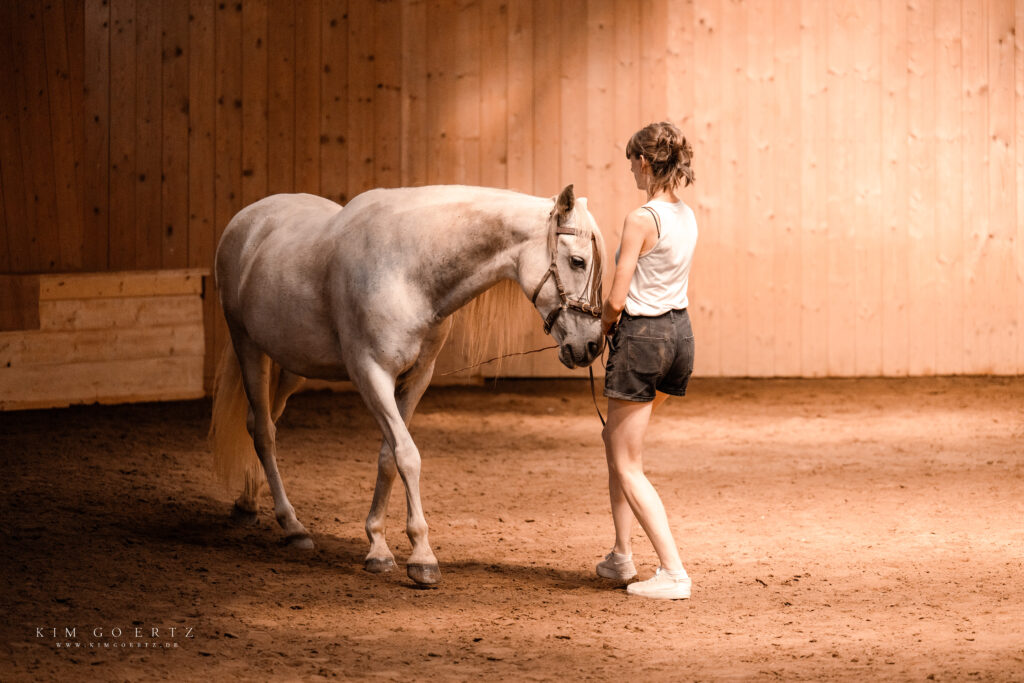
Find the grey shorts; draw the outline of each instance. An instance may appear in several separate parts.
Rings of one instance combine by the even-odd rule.
[[[670,311],[658,317],[629,316],[624,311],[609,344],[610,353],[606,366],[604,396],[612,398],[640,402],[653,401],[656,391],[677,396],[684,396],[694,364],[694,339],[687,309]]]

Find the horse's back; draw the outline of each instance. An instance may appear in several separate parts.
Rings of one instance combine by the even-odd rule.
[[[275,194],[264,198],[243,208],[232,218],[222,235],[218,249],[218,259],[222,251],[227,258],[229,250],[239,250],[256,245],[276,231],[283,230],[292,233],[296,231],[309,232],[324,224],[328,219],[342,210],[341,205],[322,197],[309,194]]]
[[[308,375],[316,364],[339,365],[338,351],[332,337],[329,304],[324,297],[329,255],[337,241],[332,220],[343,208],[337,203],[310,194],[279,194],[269,196],[242,209],[226,227],[216,253],[216,273],[221,302],[230,326],[243,330],[277,361],[299,374]],[[287,359],[285,349],[300,349],[299,358]],[[336,373],[322,367],[321,372]]]

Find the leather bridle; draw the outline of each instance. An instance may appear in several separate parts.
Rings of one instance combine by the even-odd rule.
[[[601,284],[596,288],[597,302],[587,302],[582,298],[570,299],[565,290],[557,265],[557,241],[555,246],[552,250],[552,258],[550,266],[536,287],[530,301],[536,308],[536,301],[543,287],[548,280],[553,278],[559,299],[559,303],[546,317],[544,321],[544,330],[546,334],[551,334],[551,330],[562,312],[569,309],[600,318],[602,313]],[[578,236],[580,232],[572,222],[564,225],[558,223],[555,230],[555,235],[569,235]],[[593,250],[592,277],[596,274],[595,262],[598,257],[596,237],[591,233],[591,241]]]

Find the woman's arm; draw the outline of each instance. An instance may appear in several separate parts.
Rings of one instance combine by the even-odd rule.
[[[624,222],[619,257],[609,295],[603,304],[602,315],[602,330],[605,335],[609,334],[624,308],[630,284],[640,255],[654,246],[657,240],[657,229],[653,219],[648,212],[638,210],[629,213]]]

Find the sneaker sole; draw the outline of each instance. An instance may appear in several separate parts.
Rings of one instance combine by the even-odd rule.
[[[691,596],[691,592],[689,589],[685,591],[685,595],[682,592],[676,593],[665,592],[661,593],[646,593],[638,591],[631,591],[628,586],[627,589],[627,594],[652,599],[676,600],[689,599]]]

